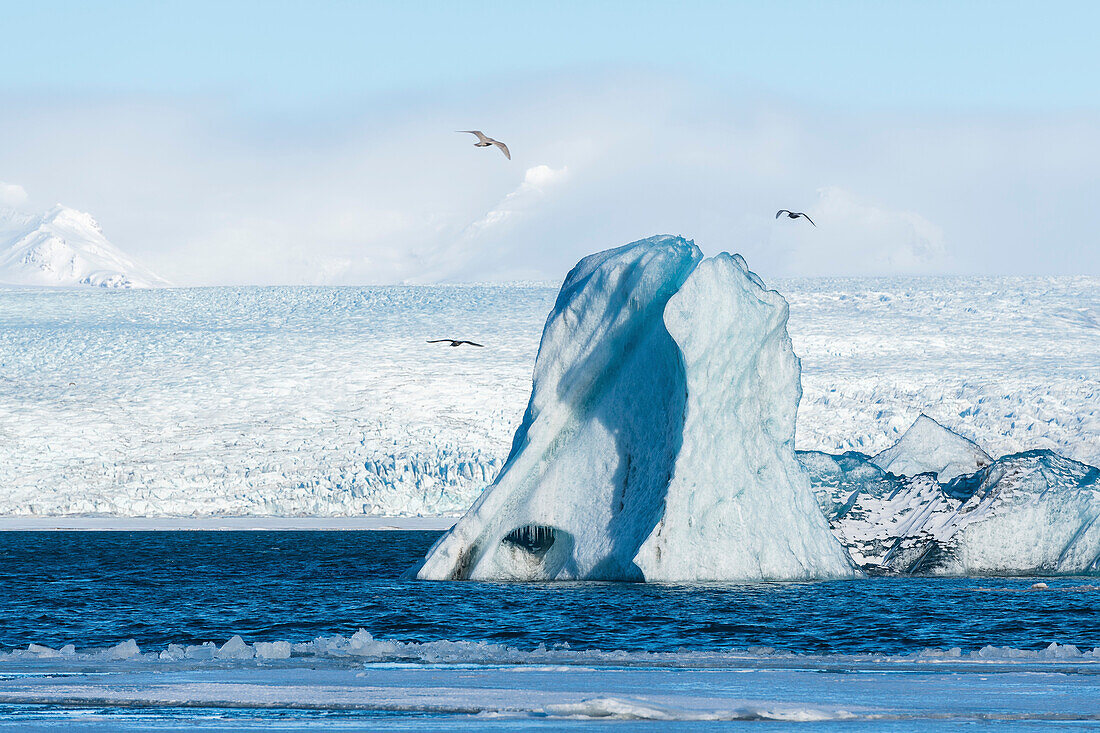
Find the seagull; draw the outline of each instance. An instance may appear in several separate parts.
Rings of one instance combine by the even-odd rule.
[[[437,340],[428,340],[427,343],[449,343],[451,347],[458,347],[463,344],[468,344],[477,347],[483,347],[483,345],[471,341],[465,340],[443,339]]]
[[[510,161],[511,157],[508,147],[504,143],[484,135],[480,130],[471,130],[469,131],[456,131],[456,132],[473,134],[478,138],[478,142],[474,144],[477,147],[482,147],[497,146]]]
[[[776,214],[775,218],[778,219],[783,213],[787,214],[787,217],[791,219],[796,219],[800,217],[805,218],[813,225],[816,227],[816,225],[808,215],[802,212],[792,212],[781,208]]]

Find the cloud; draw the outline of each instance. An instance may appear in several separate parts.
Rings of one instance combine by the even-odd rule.
[[[13,208],[19,208],[24,206],[28,200],[28,195],[21,185],[7,183],[0,181],[0,207]]]
[[[930,274],[948,271],[950,262],[942,229],[921,215],[911,211],[888,209],[837,186],[827,186],[818,190],[819,200],[806,211],[818,226],[814,228],[806,222],[781,218],[776,221],[776,227],[792,249],[792,272],[801,275],[838,275]]]
[[[503,200],[483,217],[471,225],[464,233],[464,238],[475,240],[487,233],[506,225],[510,220],[537,204],[538,200],[545,196],[548,189],[566,178],[568,171],[567,167],[556,170],[546,165],[537,165],[526,170],[523,182],[516,189],[505,196]]]
[[[42,197],[93,213],[113,243],[179,284],[289,284],[561,278],[582,255],[662,232],[690,236],[707,252],[740,251],[760,275],[968,272],[999,274],[1100,272],[1100,222],[1064,213],[1091,210],[1100,162],[1100,125],[1094,115],[1061,113],[1056,117],[967,116],[918,118],[825,110],[744,97],[655,75],[562,75],[475,88],[424,91],[325,106],[295,115],[255,114],[218,99],[120,99],[51,101],[11,98],[0,109],[0,174]],[[476,127],[509,142],[513,160],[475,148],[452,131]],[[820,227],[773,219],[777,208],[809,211]]]

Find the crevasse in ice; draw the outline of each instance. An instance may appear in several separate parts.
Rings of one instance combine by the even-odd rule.
[[[841,577],[855,573],[844,551],[831,535],[793,451],[795,415],[800,394],[799,366],[786,331],[787,305],[777,293],[767,290],[739,256],[723,255],[700,263],[702,253],[689,241],[665,235],[586,257],[570,273],[547,320],[536,362],[530,402],[502,473],[451,531],[438,541],[416,572],[421,579],[541,580],[548,579],[686,580],[743,580]]]

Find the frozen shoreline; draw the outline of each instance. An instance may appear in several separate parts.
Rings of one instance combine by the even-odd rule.
[[[162,654],[141,655],[132,641],[91,656],[36,647],[1,659],[0,701],[6,707],[0,725],[73,725],[99,730],[144,729],[166,726],[225,727],[229,709],[265,729],[273,722],[298,727],[349,725],[365,728],[500,730],[501,725],[553,729],[623,722],[659,731],[676,722],[777,721],[800,724],[802,730],[834,730],[838,721],[877,724],[892,720],[908,728],[1006,723],[1050,727],[1095,723],[1100,689],[1096,684],[1095,654],[1067,647],[1030,651],[991,648],[965,657],[950,651],[915,656],[754,654],[750,652],[656,655],[540,649],[525,653],[493,645],[452,642],[412,645],[375,640],[361,631],[351,639],[321,638],[306,644],[257,644],[256,650],[235,637],[226,644],[171,648]]]
[[[253,530],[284,531],[318,530],[331,531],[384,530],[422,530],[429,531],[449,529],[458,518],[444,516],[410,517],[367,516],[361,517],[287,517],[265,516],[155,517],[84,516],[62,517],[28,517],[10,516],[0,518],[0,531],[249,531]]]

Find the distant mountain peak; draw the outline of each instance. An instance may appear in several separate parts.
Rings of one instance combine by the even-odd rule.
[[[145,288],[166,286],[170,283],[130,258],[107,240],[98,222],[89,214],[58,204],[44,213],[30,213],[14,209],[0,209],[0,283],[37,286],[74,286],[85,285],[113,288]]]

